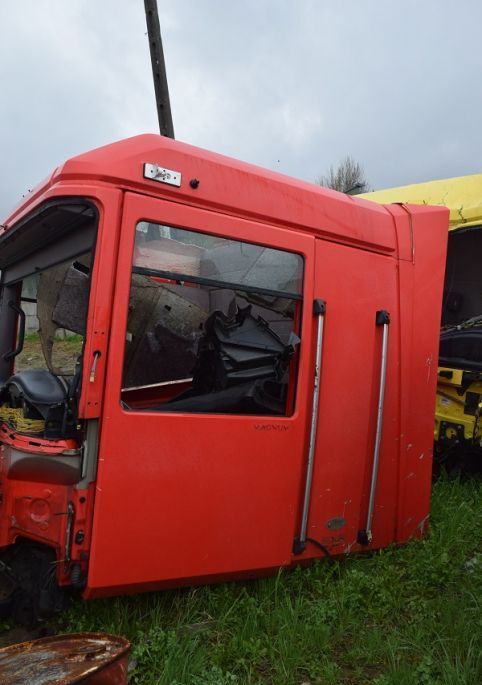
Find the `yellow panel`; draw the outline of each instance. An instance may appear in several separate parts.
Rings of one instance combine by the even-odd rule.
[[[470,175],[472,176],[457,177],[417,184],[403,186],[361,194],[356,196],[382,204],[398,203],[411,204],[444,205],[450,209],[450,231],[466,226],[482,224],[482,174]]]
[[[438,370],[438,385],[461,386],[464,372],[462,370],[445,368],[446,367],[440,367]],[[449,378],[441,374],[450,374]]]

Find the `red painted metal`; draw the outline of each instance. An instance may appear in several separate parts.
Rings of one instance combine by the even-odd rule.
[[[64,164],[6,220],[7,230],[48,198],[80,196],[91,199],[98,207],[100,219],[91,290],[79,415],[81,420],[96,419],[101,427],[97,478],[85,489],[0,479],[0,548],[10,545],[19,535],[48,543],[62,560],[66,542],[66,514],[69,501],[75,506],[74,534],[81,530],[85,539],[72,547],[72,561],[88,572],[85,598],[262,574],[322,555],[310,542],[301,555],[293,555],[293,543],[300,525],[313,394],[316,324],[312,311],[313,299],[322,298],[327,304],[314,475],[307,533],[335,554],[361,550],[356,533],[364,527],[368,504],[380,369],[381,330],[375,326],[375,311],[388,309],[391,318],[385,408],[371,550],[424,532],[429,511],[432,438],[439,326],[448,216],[444,208],[382,206],[336,193],[157,136],[139,136],[80,156]],[[139,408],[127,412],[120,403],[124,346],[136,222],[143,220],[182,227],[296,252],[305,259],[298,376],[292,415],[265,417],[233,415],[163,413],[146,410],[154,395],[138,393]],[[181,189],[143,178],[143,163],[156,163],[183,173]],[[44,531],[28,512],[31,499],[47,500],[53,515]],[[69,584],[69,566],[58,564],[58,581]],[[94,352],[101,352],[93,382],[89,375]],[[189,178],[200,179],[198,188],[189,186]]]
[[[56,440],[54,444],[51,440],[45,440],[41,438],[16,433],[5,424],[0,423],[0,443],[12,446],[26,453],[39,454],[48,454],[53,455],[60,454],[66,450],[71,450],[77,447],[75,440]]]
[[[4,685],[19,685],[24,682],[33,685],[73,685],[80,683],[87,685],[127,685],[128,654],[131,644],[123,638],[102,633],[74,633],[49,637],[21,643],[0,649],[0,682]]]

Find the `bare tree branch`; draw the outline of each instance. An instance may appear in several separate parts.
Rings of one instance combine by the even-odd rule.
[[[331,166],[327,174],[321,176],[317,181],[318,185],[349,194],[354,195],[366,192],[370,190],[370,185],[366,179],[363,167],[350,156],[348,154],[338,165],[337,167]]]

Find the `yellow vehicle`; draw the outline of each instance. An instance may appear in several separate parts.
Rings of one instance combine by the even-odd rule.
[[[481,469],[482,463],[482,174],[478,174],[386,189],[357,196],[381,203],[444,205],[450,209],[450,219],[448,249],[442,314],[437,396],[436,401],[435,444],[434,455],[437,461],[446,465],[449,469],[460,467],[465,470]]]

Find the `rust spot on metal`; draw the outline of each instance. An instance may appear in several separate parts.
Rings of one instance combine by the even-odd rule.
[[[127,659],[130,643],[123,638],[102,633],[79,633],[48,637],[21,643],[0,649],[0,682],[4,685],[19,685],[24,682],[33,685],[72,685],[79,683],[90,685],[125,685],[127,681]]]

